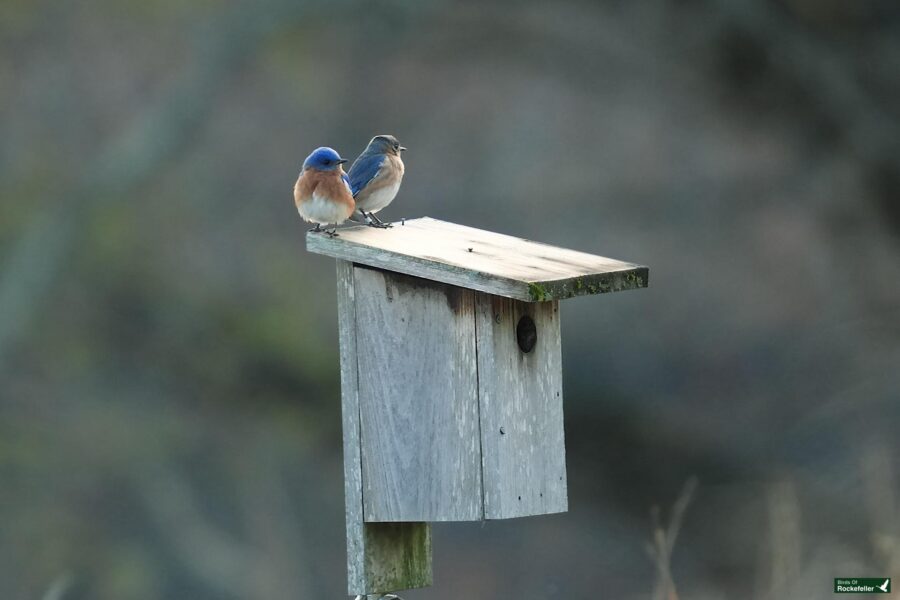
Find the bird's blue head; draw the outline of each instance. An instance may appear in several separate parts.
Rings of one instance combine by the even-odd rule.
[[[303,164],[303,169],[309,168],[324,171],[332,171],[340,168],[340,165],[347,162],[347,159],[343,159],[334,149],[327,147],[319,147],[310,154],[305,160]]]

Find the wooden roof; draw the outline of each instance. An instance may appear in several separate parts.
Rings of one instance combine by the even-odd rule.
[[[311,232],[307,233],[307,251],[406,274],[524,301],[534,302],[646,287],[648,283],[648,267],[425,217],[394,224],[391,229],[379,229],[363,225],[339,229],[339,237],[331,238],[322,233]]]

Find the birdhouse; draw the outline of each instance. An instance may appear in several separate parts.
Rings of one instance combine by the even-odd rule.
[[[380,594],[432,584],[430,522],[497,520],[567,511],[559,301],[570,297],[647,287],[646,267],[423,217],[384,230],[363,226],[344,229],[334,238],[314,232],[307,235],[307,250],[339,259],[337,267],[349,594]]]

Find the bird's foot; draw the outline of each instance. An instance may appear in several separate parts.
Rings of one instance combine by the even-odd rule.
[[[386,223],[381,220],[372,212],[368,213],[369,221],[369,225],[374,227],[381,228],[390,228],[394,226],[390,223]]]
[[[320,232],[324,231],[321,228],[320,223],[319,225],[318,222],[314,228],[311,228],[307,231],[314,232]]]

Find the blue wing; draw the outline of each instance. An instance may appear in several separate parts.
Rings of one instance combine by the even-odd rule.
[[[352,194],[355,197],[377,174],[386,158],[384,154],[367,155],[360,156],[352,165],[348,175]]]

